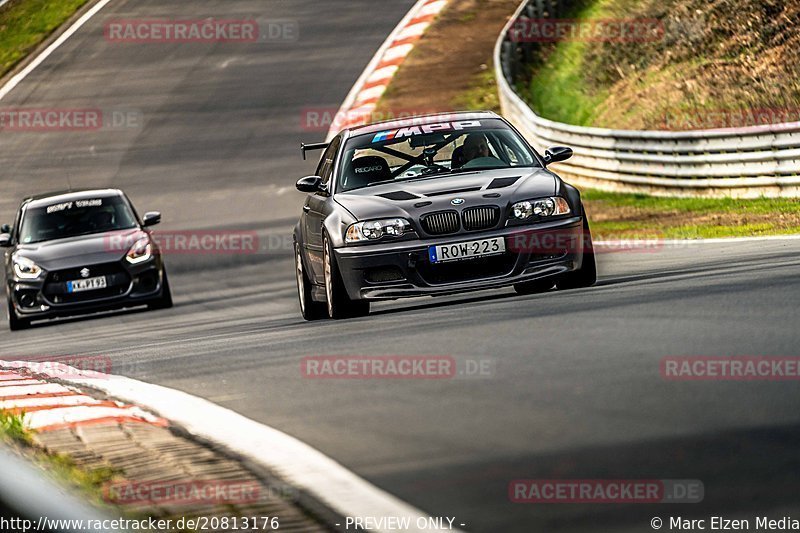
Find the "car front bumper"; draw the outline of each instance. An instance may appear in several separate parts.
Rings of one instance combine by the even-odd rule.
[[[162,296],[164,271],[162,262],[155,256],[151,260],[138,265],[131,265],[120,262],[86,266],[93,271],[107,272],[108,289],[69,294],[66,289],[66,282],[79,278],[62,274],[75,269],[65,269],[57,273],[49,272],[40,279],[30,280],[13,277],[8,280],[6,289],[14,310],[19,319],[38,320],[145,305],[158,300]],[[60,278],[54,278],[56,274],[61,274]]]
[[[582,216],[525,226],[513,226],[491,231],[463,233],[442,237],[337,248],[334,252],[344,284],[350,298],[374,300],[421,296],[432,296],[502,287],[562,275],[580,268],[583,259],[584,243],[588,242],[588,235],[584,235]],[[495,237],[505,238],[506,253],[442,263],[430,263],[428,250],[430,246],[460,243]]]

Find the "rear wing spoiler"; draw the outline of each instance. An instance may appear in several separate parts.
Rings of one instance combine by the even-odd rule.
[[[306,160],[306,152],[314,150],[321,150],[327,148],[329,145],[328,141],[323,143],[311,143],[307,144],[305,143],[301,143],[301,149],[302,155],[304,160]]]

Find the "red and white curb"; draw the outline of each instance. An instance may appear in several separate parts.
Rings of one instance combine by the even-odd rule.
[[[332,122],[328,135],[328,140],[345,128],[367,123],[378,102],[401,65],[438,14],[444,9],[450,0],[419,0],[395,28],[379,49],[353,87]]]
[[[152,423],[168,423],[202,439],[224,447],[274,472],[294,488],[307,493],[341,517],[395,517],[399,520],[408,519],[410,524],[430,524],[430,516],[366,481],[319,451],[293,437],[201,398],[176,390],[124,377],[80,370],[71,367],[45,366],[40,362],[0,360],[0,367],[8,369],[28,369],[46,378],[58,379],[61,383],[48,383],[43,379],[28,378],[23,385],[9,385],[9,389],[27,387],[26,392],[39,394],[21,395],[19,388],[2,401],[17,401],[23,399],[46,401],[47,395],[62,395],[56,398],[82,396],[80,386],[98,390],[122,403],[115,416],[125,413]],[[67,401],[88,401],[85,405],[61,406],[57,409],[96,409],[97,414],[111,407],[92,404],[89,400],[72,399]],[[407,530],[424,532],[443,531],[460,532],[458,528],[446,526],[441,529],[419,526]],[[65,421],[43,415],[40,426],[46,428]],[[75,422],[83,413],[74,410],[68,423],[88,423],[88,418]],[[8,382],[19,381],[12,371],[2,372]],[[41,411],[33,411],[31,417]]]
[[[38,379],[13,371],[0,371],[0,409],[23,416],[23,422],[26,427],[40,432],[92,424],[117,424],[123,422],[140,422],[165,427],[168,422],[135,406],[111,400],[99,400],[83,393],[79,389]]]

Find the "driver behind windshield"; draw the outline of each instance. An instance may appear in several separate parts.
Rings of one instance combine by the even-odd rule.
[[[467,135],[463,145],[464,164],[475,159],[490,156],[489,145],[486,136],[481,133],[474,133]]]

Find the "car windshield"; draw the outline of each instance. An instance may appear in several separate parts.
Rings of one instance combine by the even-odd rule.
[[[26,244],[117,230],[129,229],[137,227],[137,221],[128,203],[121,197],[107,197],[103,198],[90,198],[26,208],[20,226],[19,243]]]
[[[414,125],[356,136],[347,141],[339,174],[339,191],[348,191],[382,183],[411,180],[443,175],[500,168],[541,165],[525,141],[500,119],[482,119],[480,120],[444,121],[440,123]]]

